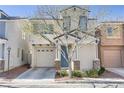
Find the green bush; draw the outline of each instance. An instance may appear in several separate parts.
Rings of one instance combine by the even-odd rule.
[[[98,70],[94,69],[87,71],[86,72],[87,76],[93,78],[97,78],[98,76]]]
[[[72,71],[72,77],[86,77],[86,73],[79,70],[74,70],[76,71]]]
[[[102,67],[98,70],[98,75],[102,75],[105,71],[105,69],[106,68]]]
[[[66,70],[62,70],[55,73],[61,77],[63,77],[68,76],[68,72]]]

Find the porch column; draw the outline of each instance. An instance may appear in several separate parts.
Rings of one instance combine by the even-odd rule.
[[[76,60],[78,60],[78,44],[76,47]]]
[[[61,49],[60,44],[57,44],[56,49],[56,55],[55,62],[55,66],[56,70],[60,70],[61,69],[60,60],[60,52],[61,54],[60,50],[61,51],[60,47]]]
[[[93,61],[93,69],[99,69],[100,67],[100,61],[98,57],[98,49],[99,39],[96,39],[96,43],[95,41],[96,45],[95,43],[96,53],[96,57]]]
[[[80,70],[80,64],[79,58],[79,54],[78,50],[79,52],[79,47],[77,43],[76,50],[76,57],[74,61],[74,70]]]
[[[60,59],[59,58],[59,54],[57,53],[59,53],[58,44],[56,47],[56,60]]]

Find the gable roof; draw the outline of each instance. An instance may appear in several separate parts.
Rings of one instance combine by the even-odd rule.
[[[86,10],[86,11],[90,12],[88,9],[80,7],[81,6],[72,5],[74,6],[71,6],[60,11],[60,12],[73,8],[78,8],[82,10]]]
[[[0,13],[4,14],[5,16],[9,17],[8,14],[7,14],[2,10],[0,8]]]

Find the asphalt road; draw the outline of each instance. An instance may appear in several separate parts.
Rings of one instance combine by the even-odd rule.
[[[3,87],[10,88],[124,88],[124,83],[77,83],[79,84],[75,83],[77,84],[65,83],[58,83],[44,84],[46,83],[42,84],[43,83],[36,84],[35,83],[33,84],[34,83],[30,84],[32,83],[27,84],[23,84],[25,83],[21,84],[15,83],[17,84],[13,83],[15,84],[9,83],[7,84],[0,84],[0,88],[5,88]]]

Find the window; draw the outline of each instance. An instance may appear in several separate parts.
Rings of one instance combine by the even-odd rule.
[[[38,23],[40,24],[36,23],[38,24],[33,24],[34,28],[35,33],[36,32],[40,32],[46,34],[52,34],[54,30],[53,24],[42,24]]]
[[[48,32],[49,34],[53,33],[54,29],[53,24],[49,24],[48,27]]]
[[[108,36],[112,36],[113,32],[112,27],[108,27],[107,30],[107,34]]]
[[[85,16],[80,16],[79,23],[80,32],[81,31],[87,31],[87,17]]]
[[[21,56],[20,55],[20,48],[18,48],[17,51],[17,57]]]
[[[5,34],[6,22],[2,21],[0,21],[0,37],[5,38]]]
[[[22,50],[21,53],[22,51],[21,56],[21,60],[24,61],[24,50],[22,48]]]
[[[65,31],[69,31],[70,29],[71,21],[71,17],[69,16],[67,16],[63,18],[63,27]]]
[[[33,23],[33,28],[34,34],[35,34],[41,31],[40,25],[37,23]]]
[[[40,52],[40,50],[37,50],[37,52]]]

